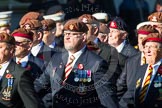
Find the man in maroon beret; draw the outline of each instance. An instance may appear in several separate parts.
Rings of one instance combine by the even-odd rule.
[[[132,88],[136,85],[135,84],[134,75],[136,74],[139,67],[141,67],[141,66],[146,64],[146,57],[144,55],[144,48],[142,42],[144,38],[149,37],[147,36],[151,33],[158,33],[158,32],[153,26],[149,25],[144,25],[142,26],[138,29],[137,30],[138,41],[139,53],[138,53],[132,57],[129,58],[125,64],[125,66],[117,82],[118,93],[120,93],[120,98],[121,98],[119,102],[119,103],[122,107],[126,107],[128,102],[130,101],[126,100],[125,99],[126,96],[128,99],[128,94],[130,95],[128,91],[126,90]]]
[[[160,34],[158,33],[150,33],[143,41],[144,50],[144,54],[146,58],[146,60],[148,64],[142,66],[138,68],[136,74],[134,74],[133,80],[135,80],[135,82],[133,82],[135,86],[128,89],[128,93],[132,93],[130,97],[125,97],[124,100],[130,100],[127,102],[131,102],[133,103],[128,103],[129,105],[132,104],[136,106],[134,107],[141,108],[161,108],[162,106],[162,94],[161,90],[162,86],[161,84],[162,82],[161,78],[162,80],[162,38]],[[131,92],[134,91],[133,93]]]
[[[12,59],[14,54],[15,48],[15,38],[6,33],[0,33],[0,73],[0,79],[1,83],[0,84],[1,88],[0,89],[1,93],[0,97],[0,107],[3,108],[20,108],[24,107],[27,108],[42,108],[41,106],[41,102],[40,102],[36,93],[34,89],[33,82],[33,80],[30,74],[30,71],[28,71],[16,64]],[[3,106],[1,106],[2,103]]]
[[[35,87],[37,91],[41,90],[41,89],[45,83],[50,82],[51,82],[51,86],[53,102],[53,107],[60,108],[81,107],[79,108],[90,107],[103,107],[101,106],[116,108],[118,104],[114,102],[110,96],[112,92],[110,92],[111,85],[112,83],[108,78],[108,74],[106,73],[108,68],[108,64],[100,57],[94,53],[88,50],[86,46],[86,37],[88,29],[88,28],[85,23],[82,22],[77,19],[72,19],[68,21],[67,21],[64,26],[64,43],[66,51],[65,52],[55,53],[51,60],[51,61],[47,67],[47,70],[42,74],[40,78],[35,81]],[[99,85],[95,85],[95,83],[98,83]],[[101,84],[100,81],[105,83]],[[93,89],[89,88],[90,87],[92,87],[93,85]],[[88,88],[86,89],[87,86]]]
[[[27,30],[23,28],[17,28],[19,29],[14,30],[11,35],[12,36],[15,38],[16,43],[15,54],[15,58],[14,58],[16,62],[16,63],[21,65],[21,67],[26,68],[26,69],[31,71],[31,76],[32,74],[33,79],[35,79],[39,77],[43,70],[42,70],[44,65],[44,61],[38,58],[33,56],[31,53],[31,49],[33,44],[32,45],[33,41],[33,32],[32,32],[29,30]]]

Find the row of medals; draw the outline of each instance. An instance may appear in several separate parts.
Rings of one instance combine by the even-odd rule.
[[[75,69],[74,72],[74,81],[77,82],[91,82],[92,78],[91,79],[92,74],[91,76],[92,73],[91,70],[85,70]]]

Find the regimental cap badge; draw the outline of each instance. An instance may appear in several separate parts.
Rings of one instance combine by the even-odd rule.
[[[31,25],[29,24],[25,24],[24,27],[26,29],[31,29]]]
[[[158,22],[157,21],[157,17],[155,16],[153,16],[151,20],[152,21]]]
[[[117,24],[115,24],[117,23],[113,21],[110,23],[110,27],[113,28],[118,28]]]
[[[74,29],[74,25],[72,23],[70,26],[69,24],[69,29],[72,30]]]
[[[87,23],[88,23],[88,19],[86,18],[84,18],[83,17],[82,22]]]

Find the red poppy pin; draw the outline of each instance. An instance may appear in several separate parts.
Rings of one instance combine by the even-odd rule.
[[[6,78],[8,79],[12,77],[12,75],[8,73],[7,75],[6,73]]]
[[[78,64],[78,69],[82,70],[84,68],[83,65],[84,64]]]
[[[29,64],[26,68],[26,70],[31,70],[31,66]]]
[[[42,59],[43,60],[44,60],[44,56],[40,54],[39,56],[38,54],[38,58]]]
[[[162,75],[162,66],[159,66],[158,71],[159,74]]]

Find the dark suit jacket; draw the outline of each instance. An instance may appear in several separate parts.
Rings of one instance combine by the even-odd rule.
[[[85,50],[82,54],[78,59],[75,64],[73,68],[78,68],[78,64],[80,63],[84,65],[84,69],[87,70],[89,70],[89,68],[92,72],[92,80],[94,81],[96,90],[102,106],[106,107],[115,108],[117,107],[116,103],[112,100],[114,93],[112,92],[114,92],[111,87],[112,83],[108,80],[109,73],[107,71],[108,66],[106,62],[103,59],[92,52],[86,49]],[[64,72],[65,66],[67,62],[68,56],[68,52],[63,52],[65,53],[56,53],[51,60],[51,61],[48,66],[47,69],[44,74],[42,74],[40,78],[35,81],[35,87],[36,91],[38,91],[43,88],[43,85],[45,85],[50,82],[51,84],[52,93],[53,97],[54,97],[57,92],[61,90],[64,86],[63,87],[60,83],[62,82],[64,76]],[[102,84],[102,86],[99,85]],[[64,107],[64,105],[61,106]],[[54,99],[53,101],[55,101]]]
[[[99,48],[96,52],[99,56],[100,56],[105,60],[108,62],[108,71],[110,75],[109,77],[113,76],[111,77],[113,78],[115,82],[114,82],[116,85],[116,81],[119,75],[120,75],[125,63],[126,57],[123,55],[117,52],[117,50],[113,47],[109,45],[103,43],[99,41],[98,42],[97,44]]]
[[[13,61],[11,61],[4,74],[1,80],[0,81],[0,103],[4,105],[4,106],[0,108],[23,108],[21,107],[25,106],[25,108],[41,108],[41,103],[38,98],[35,92],[33,84],[33,81],[29,71],[27,71],[23,68],[22,68]],[[1,99],[5,96],[6,93],[4,91],[6,90],[8,83],[8,79],[6,78],[7,72],[13,76],[13,86],[11,92],[11,96],[10,100],[5,100]]]
[[[160,68],[156,73],[155,75],[152,75],[151,81],[149,86],[145,100],[142,104],[139,104],[139,95],[141,90],[142,84],[148,65],[143,65],[141,68],[140,67],[136,76],[136,79],[137,83],[136,81],[135,96],[135,107],[138,108],[162,108],[162,86],[157,86],[154,84],[162,84],[162,74],[161,69],[162,64],[161,63]]]
[[[125,98],[132,97],[133,94],[129,94],[131,93],[127,91],[127,89],[131,89],[134,88],[136,80],[135,82],[134,78],[137,72],[137,70],[141,65],[140,66],[141,62],[141,54],[139,51],[139,53],[127,59],[127,61],[126,61],[124,69],[119,78],[117,81],[117,93],[119,101],[119,103],[122,107],[126,107],[129,104],[130,100],[126,100]]]
[[[137,50],[127,42],[126,43],[123,48],[121,52],[120,53],[127,57],[130,57],[137,54],[138,52],[138,50]]]
[[[55,52],[62,52],[62,49],[58,47],[52,48],[49,47],[43,43],[43,45],[38,53],[36,57],[37,57],[47,62],[49,62],[52,57],[53,56]]]

